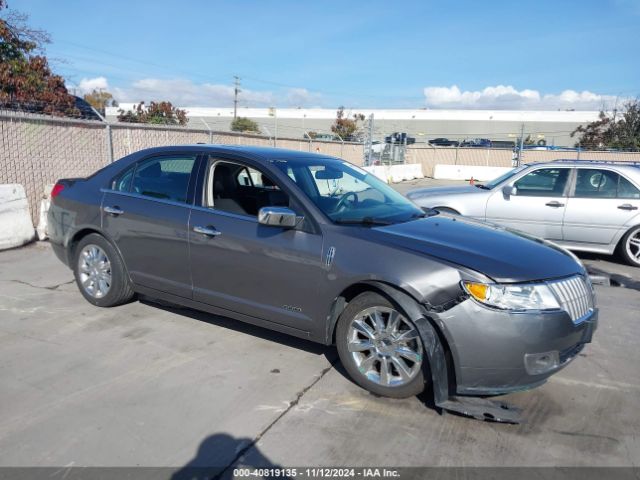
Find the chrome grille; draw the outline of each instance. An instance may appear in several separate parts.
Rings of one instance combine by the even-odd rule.
[[[575,276],[570,278],[547,283],[560,302],[562,309],[568,313],[574,323],[581,321],[593,308],[593,297],[590,285],[582,276]]]

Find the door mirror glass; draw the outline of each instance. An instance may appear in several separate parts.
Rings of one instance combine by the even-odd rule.
[[[513,196],[517,195],[517,189],[515,186],[507,185],[502,188],[502,191],[505,197]]]
[[[263,225],[285,228],[294,228],[303,217],[298,217],[294,211],[285,207],[268,206],[260,208],[258,215],[258,222]]]

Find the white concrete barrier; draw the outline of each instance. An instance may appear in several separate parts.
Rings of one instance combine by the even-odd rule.
[[[361,167],[387,183],[393,183],[420,178],[424,178],[421,165],[419,164],[403,164],[399,165],[378,165],[363,167]]]
[[[36,229],[38,240],[42,241],[48,238],[47,225],[47,218],[48,212],[50,205],[50,194],[54,184],[49,184],[45,186],[42,198],[40,202],[39,221]]]
[[[30,214],[29,206],[23,186],[18,184],[5,184],[0,186],[0,250],[16,247],[26,244],[34,239],[34,230]]]
[[[468,180],[472,178],[479,181],[489,181],[502,175],[513,168],[511,167],[472,166],[466,165],[436,164],[434,168],[434,179],[461,180]]]

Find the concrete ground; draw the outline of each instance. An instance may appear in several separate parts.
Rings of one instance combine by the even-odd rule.
[[[80,295],[69,271],[55,258],[47,243],[39,243],[0,254],[0,466],[195,466],[199,465],[300,466],[338,465],[435,466],[640,466],[640,417],[637,412],[640,395],[640,335],[637,324],[640,307],[640,272],[607,257],[585,256],[585,263],[599,275],[612,276],[614,286],[596,286],[602,321],[593,341],[574,362],[537,390],[501,397],[524,409],[527,423],[519,425],[485,423],[449,414],[441,416],[422,399],[393,400],[374,397],[350,382],[336,362],[335,350],[220,317],[141,301],[108,310],[91,306]]]

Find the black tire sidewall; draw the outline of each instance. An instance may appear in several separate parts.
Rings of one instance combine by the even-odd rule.
[[[423,353],[423,361],[421,370],[411,382],[403,386],[387,387],[374,383],[360,373],[348,349],[347,339],[349,326],[353,318],[363,310],[376,306],[381,306],[393,308],[403,315],[407,320],[413,323],[403,309],[382,295],[375,292],[365,292],[354,298],[347,306],[340,316],[336,329],[336,346],[342,364],[353,381],[363,388],[377,395],[395,398],[406,398],[420,394],[425,388],[427,355]]]
[[[73,269],[76,282],[80,292],[87,301],[95,306],[104,307],[109,307],[119,305],[128,299],[126,293],[130,290],[128,277],[121,258],[116,249],[102,236],[98,234],[90,234],[80,240],[75,249],[73,257],[74,264]],[[81,284],[79,272],[79,256],[84,247],[91,244],[96,245],[102,249],[108,257],[111,267],[112,282],[108,294],[101,298],[96,298],[87,293]]]

